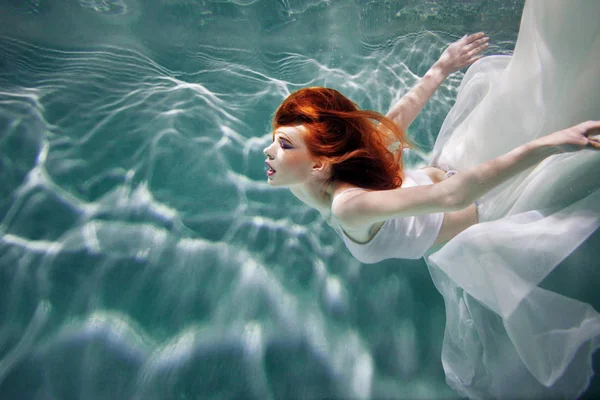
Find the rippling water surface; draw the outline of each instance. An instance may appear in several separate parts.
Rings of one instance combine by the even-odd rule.
[[[287,192],[268,187],[264,174],[262,149],[270,142],[269,121],[275,108],[289,92],[308,85],[333,86],[363,107],[385,112],[436,59],[446,45],[466,33],[485,30],[493,39],[488,54],[511,53],[517,33],[523,1],[493,0],[463,1],[179,0],[5,0],[0,2],[0,395],[1,399],[59,399],[356,398],[456,398],[445,385],[440,355],[444,323],[444,305],[421,261],[389,261],[364,267],[354,260],[331,228]],[[409,132],[422,148],[407,157],[413,167],[424,160],[451,105],[463,73],[456,73],[443,85]]]

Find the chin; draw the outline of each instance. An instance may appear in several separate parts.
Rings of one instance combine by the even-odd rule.
[[[287,183],[283,182],[279,179],[275,178],[276,179],[269,179],[267,176],[267,182],[270,186],[279,187],[287,187],[289,186]]]

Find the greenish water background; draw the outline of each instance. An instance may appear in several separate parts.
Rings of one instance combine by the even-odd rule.
[[[335,87],[363,107],[385,112],[427,69],[447,45],[464,34],[483,30],[493,39],[487,54],[510,54],[517,35],[523,1],[269,1],[115,0],[25,1],[0,1],[0,355],[0,391],[2,399],[35,399],[376,398],[455,398],[445,384],[440,355],[444,324],[444,305],[422,261],[389,260],[375,265],[359,265],[324,221],[285,191],[269,188],[264,177],[262,150],[270,140],[269,122],[274,109],[291,90],[312,85]],[[437,93],[408,132],[421,147],[408,158],[409,167],[425,161],[447,111],[451,108],[462,73],[455,73]]]

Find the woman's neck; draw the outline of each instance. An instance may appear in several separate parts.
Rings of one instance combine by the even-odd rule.
[[[317,210],[322,214],[331,212],[331,205],[334,193],[338,186],[335,181],[317,179],[310,180],[301,184],[290,187],[290,191],[301,201],[310,207]]]

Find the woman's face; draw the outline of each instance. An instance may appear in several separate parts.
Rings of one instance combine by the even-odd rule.
[[[281,127],[276,130],[273,143],[264,149],[264,152],[267,157],[265,168],[269,184],[275,186],[291,186],[303,183],[311,174],[316,163],[310,155],[303,139],[305,132],[305,128],[301,125]]]

